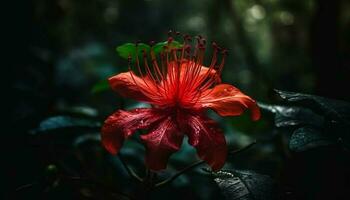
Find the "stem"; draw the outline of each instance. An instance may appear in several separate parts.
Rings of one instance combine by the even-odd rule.
[[[185,173],[193,168],[194,168],[206,162],[204,161],[198,161],[186,167],[171,177],[163,181],[156,184],[155,187],[158,187],[163,186],[171,182],[181,175]]]
[[[120,152],[118,155],[118,156],[122,164],[126,170],[130,177],[134,178],[135,179],[139,182],[142,182],[143,181],[142,178],[141,178],[137,175],[135,171],[134,171],[128,166],[123,157]]]
[[[154,177],[156,176],[155,172],[154,172],[147,168],[146,171],[146,175],[144,179],[143,180],[144,185],[147,190],[152,190],[154,186]]]
[[[151,199],[151,193],[154,188],[154,181],[156,174],[156,173],[147,168],[146,169],[145,177],[142,180],[140,185],[140,189],[136,194],[138,199],[146,200]]]
[[[205,161],[197,161],[181,170],[171,177],[163,181],[156,184],[155,183],[155,188],[163,186],[168,184],[175,180],[176,178],[192,169],[200,165],[205,163]],[[257,143],[257,141],[255,141],[250,144],[244,147],[237,150],[236,150],[229,152],[229,155],[233,156],[247,150]]]
[[[254,145],[258,143],[257,142],[256,140],[254,141],[248,145],[239,149],[231,151],[230,153],[229,151],[229,155],[232,156],[236,154],[238,154],[249,149],[250,148]]]

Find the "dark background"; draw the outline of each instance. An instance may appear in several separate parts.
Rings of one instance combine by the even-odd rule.
[[[30,0],[23,2],[15,2],[9,5],[5,16],[6,26],[6,64],[3,68],[3,74],[10,79],[6,105],[4,140],[5,144],[3,169],[5,180],[4,195],[10,199],[90,199],[90,187],[65,182],[51,190],[53,180],[47,180],[52,166],[58,167],[59,174],[64,172],[58,163],[63,162],[79,172],[82,168],[74,156],[79,154],[69,148],[65,142],[72,139],[34,136],[29,132],[37,128],[42,120],[48,117],[58,115],[84,115],[92,119],[101,121],[116,109],[140,106],[134,101],[126,101],[109,90],[97,92],[91,91],[95,84],[119,72],[126,70],[126,61],[117,55],[115,48],[124,43],[140,40],[146,43],[152,40],[165,42],[168,30],[174,30],[195,35],[199,34],[229,49],[229,55],[224,69],[223,80],[236,86],[253,98],[263,102],[274,102],[276,98],[273,92],[274,88],[291,91],[314,94],[330,98],[349,101],[350,69],[350,2],[345,0],[221,0],[181,0],[175,1],[153,0],[88,0]],[[282,153],[284,149],[276,145],[272,118],[265,117],[257,123],[250,122],[247,116],[219,121],[227,132],[235,132],[227,135],[229,143],[238,146],[243,146],[256,138],[267,139],[256,150],[241,156],[232,163],[236,167],[253,169],[269,175],[281,182],[284,187],[292,190],[290,199],[345,199],[349,192],[349,162],[341,156],[333,156],[337,149],[316,149],[301,155],[289,157]],[[106,166],[109,162],[97,160],[108,156],[97,143],[83,147],[85,156],[96,175],[112,185],[125,178]],[[169,188],[169,192],[178,191],[174,196],[185,197],[189,199],[211,199],[216,197],[198,195],[202,189],[215,196],[217,192],[213,185],[198,186],[196,194],[189,195],[188,184],[203,184],[199,174],[193,173],[178,187]],[[131,153],[128,160],[136,166],[142,164],[142,160],[135,163]],[[19,187],[27,184],[31,186],[22,190],[16,191]],[[128,191],[125,185],[120,184],[123,191]],[[187,154],[179,152],[178,159]],[[166,190],[157,195],[166,194]],[[132,149],[132,143],[127,148]]]

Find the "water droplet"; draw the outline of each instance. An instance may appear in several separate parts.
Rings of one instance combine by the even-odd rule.
[[[225,88],[224,91],[227,92],[232,92],[233,90],[233,88],[231,87],[227,88]]]

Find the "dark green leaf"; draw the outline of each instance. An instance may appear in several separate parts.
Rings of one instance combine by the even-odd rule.
[[[31,131],[31,133],[35,134],[40,133],[58,130],[62,129],[77,128],[88,128],[99,129],[101,125],[101,123],[93,120],[79,118],[67,116],[55,116],[46,119],[40,123],[39,127],[36,129]]]
[[[64,115],[78,117],[97,117],[98,115],[98,111],[94,108],[87,106],[70,106],[66,105],[62,104],[64,105],[59,105],[54,109],[59,113],[65,113],[61,115]]]
[[[136,44],[132,43],[126,43],[116,48],[117,53],[123,58],[128,59],[129,55],[134,59],[135,58],[137,47],[136,49]],[[153,46],[153,50],[155,54],[159,54],[160,52],[164,50],[164,45],[165,47],[168,43],[166,40],[165,42],[161,42],[156,44]],[[143,43],[139,43],[138,46],[138,55],[141,56],[143,50],[147,52],[149,52],[151,48],[149,45]],[[181,48],[182,46],[182,44],[176,41],[172,41],[169,46],[171,48]]]
[[[346,105],[343,104],[337,105],[338,101],[326,99],[322,97],[279,91],[285,99],[289,100],[292,102],[302,102],[302,106],[309,106],[315,110],[319,111],[317,114],[309,108],[297,106],[288,106],[270,105],[259,103],[259,106],[263,109],[275,114],[275,123],[276,127],[286,127],[295,126],[299,128],[294,131],[290,139],[289,147],[292,151],[299,152],[321,146],[336,144],[336,140],[341,139],[343,145],[347,145],[349,142],[349,127],[344,120],[347,120],[345,115],[342,114],[346,112]],[[342,108],[345,110],[337,110]],[[306,102],[310,103],[306,104]]]
[[[234,170],[222,170],[218,172],[212,172],[215,181],[221,190],[226,199],[231,200],[269,200],[276,199],[277,195],[275,191],[275,185],[273,180],[269,176],[256,173],[252,171]]]
[[[323,135],[322,132],[312,128],[304,127],[296,130],[295,130],[290,139],[289,144],[289,148],[293,151],[297,152],[301,152],[307,150],[317,147],[322,146],[326,146],[331,145],[337,143],[331,139],[330,138]]]
[[[81,145],[92,142],[100,143],[101,142],[101,138],[99,133],[94,133],[96,134],[86,134],[78,136],[75,140],[73,144],[73,146],[78,147]]]
[[[294,106],[287,106],[271,105],[260,103],[259,104],[260,108],[266,110],[275,114],[275,123],[276,127],[300,126],[308,125],[316,127],[322,127],[324,123],[324,118],[321,116],[315,113],[311,110],[307,108],[300,107]]]
[[[133,61],[135,61],[136,55],[141,56],[142,56],[142,52],[143,50],[147,52],[149,52],[150,48],[150,46],[146,44],[142,43],[139,43],[136,49],[136,44],[132,43],[127,43],[117,47],[116,50],[119,56],[120,56],[125,59],[128,59],[129,55],[130,55]],[[137,55],[136,53],[137,51]]]
[[[153,50],[155,54],[159,54],[160,52],[164,50],[164,45],[165,47],[168,43],[166,40],[165,42],[161,42],[154,45]],[[182,44],[176,41],[172,41],[170,44],[170,48],[181,48],[182,46]]]
[[[337,100],[330,99],[318,96],[306,94],[290,92],[278,90],[275,90],[282,98],[290,102],[296,102],[306,106],[319,112],[323,115],[328,118],[347,125],[348,127],[350,124],[350,105],[348,102]]]
[[[110,87],[109,83],[107,79],[103,79],[105,80],[102,80],[98,82],[92,87],[91,92],[95,94],[98,93],[105,91],[110,89]]]

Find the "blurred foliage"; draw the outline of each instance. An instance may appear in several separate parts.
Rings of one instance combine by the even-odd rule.
[[[21,9],[17,3],[11,11],[10,22],[14,32],[11,36],[9,73],[11,94],[9,104],[5,104],[9,112],[9,129],[3,131],[5,144],[3,189],[6,199],[129,199],[129,194],[142,194],[135,180],[131,180],[120,159],[107,153],[100,144],[99,127],[105,118],[116,109],[141,107],[145,105],[121,97],[108,90],[107,77],[128,70],[127,61],[120,58],[118,54],[125,58],[134,50],[134,44],[127,45],[127,51],[115,49],[128,42],[141,41],[147,50],[149,41],[165,41],[169,29],[195,35],[199,34],[230,50],[223,74],[223,81],[232,84],[259,101],[263,111],[263,118],[257,122],[251,122],[247,113],[239,117],[222,119],[213,113],[209,113],[223,128],[230,149],[238,149],[256,140],[257,144],[251,149],[239,155],[229,157],[225,167],[231,177],[216,177],[198,167],[185,173],[166,186],[160,188],[151,194],[154,199],[213,199],[222,199],[232,191],[223,192],[217,178],[227,187],[231,189],[230,181],[234,180],[247,191],[251,187],[259,189],[255,184],[256,176],[274,180],[279,185],[278,192],[282,199],[348,199],[350,174],[349,147],[349,103],[333,99],[349,101],[350,96],[346,88],[350,83],[350,2],[343,0],[328,1],[322,0],[225,0],[221,1],[211,0],[170,1],[152,0],[93,0],[89,1],[75,0],[29,0],[24,3],[25,8]],[[168,170],[158,174],[156,181],[163,181],[197,160],[195,151],[185,140],[181,150],[171,157]],[[126,142],[121,153],[130,167],[141,176],[146,175],[143,165],[144,148],[139,144],[137,134],[130,141]],[[253,180],[246,184],[246,177],[240,176],[242,170]],[[279,95],[275,95],[274,88],[301,93],[278,91]],[[163,42],[154,46],[155,51],[162,49]],[[26,15],[18,21],[13,15]],[[206,60],[210,60],[211,52],[209,47]]]

